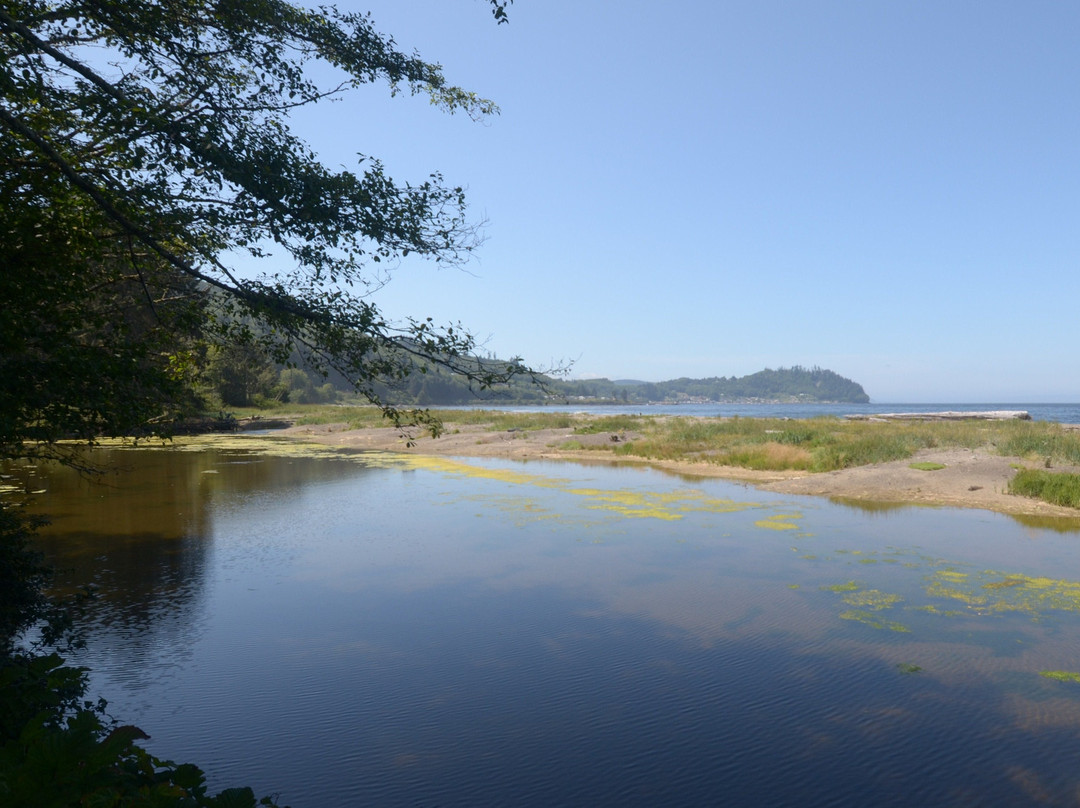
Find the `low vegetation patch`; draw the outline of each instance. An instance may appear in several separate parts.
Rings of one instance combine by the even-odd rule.
[[[1075,508],[1080,508],[1080,474],[1047,471],[1039,469],[1021,469],[1008,484],[1010,493],[1042,500],[1052,504]]]
[[[934,471],[946,468],[944,464],[934,462],[922,461],[920,462],[916,462],[909,464],[909,468],[925,471]]]
[[[911,458],[923,449],[978,449],[1053,465],[1080,464],[1080,430],[1068,430],[1055,423],[1032,421],[907,421],[885,422],[849,421],[835,416],[796,420],[777,418],[708,418],[626,414],[612,415],[541,411],[522,412],[476,409],[433,410],[449,433],[456,428],[476,427],[492,431],[566,429],[580,436],[610,433],[623,439],[600,443],[582,440],[583,448],[641,459],[707,463],[770,471],[797,470],[824,472]],[[347,423],[351,429],[389,426],[377,407],[367,406],[283,404],[258,414],[293,418],[300,424]],[[1070,475],[1054,474],[1053,486],[1039,485],[1057,490]],[[941,468],[940,464],[913,463],[911,467],[926,470]],[[236,410],[238,418],[250,413]],[[1015,490],[1029,496],[1044,496]]]
[[[586,423],[576,423],[573,430],[577,434],[596,434],[608,432],[614,433],[625,432],[633,432],[642,429],[650,420],[647,416],[624,415],[614,415],[591,418]]]

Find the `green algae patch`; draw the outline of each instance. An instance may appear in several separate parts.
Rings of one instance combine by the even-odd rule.
[[[1047,610],[1080,613],[1080,582],[1036,576],[1012,575],[1005,577],[1001,583],[1008,585],[992,590],[996,596],[991,606],[998,611],[1019,611],[1034,614]]]
[[[1075,683],[1080,683],[1080,673],[1065,671],[1040,671],[1039,676],[1056,681]]]
[[[902,675],[912,675],[920,673],[924,670],[922,667],[918,665],[909,663],[897,663],[896,668]]]
[[[849,605],[858,607],[870,611],[880,611],[891,608],[904,600],[901,596],[884,592],[874,589],[850,592],[841,599]]]
[[[569,485],[568,481],[555,478],[551,478],[508,469],[484,467],[436,456],[409,455],[403,457],[405,464],[412,469],[431,471],[474,479],[492,480],[515,485],[531,485],[536,487],[560,490]]]
[[[944,464],[933,462],[921,461],[923,462],[916,462],[910,463],[908,467],[915,470],[928,471],[934,471],[946,468]]]
[[[530,486],[562,492],[585,500],[584,508],[606,511],[628,518],[648,518],[669,521],[681,520],[688,512],[731,513],[761,506],[755,504],[711,497],[696,489],[685,489],[669,492],[657,492],[579,487],[569,480],[538,475],[509,469],[491,468],[442,457],[411,455],[405,461],[409,467],[476,479],[494,480],[514,485]]]
[[[681,520],[687,512],[729,513],[741,511],[754,506],[750,503],[739,503],[705,496],[702,491],[686,490],[663,493],[622,490],[611,490],[584,488],[562,488],[563,492],[586,498],[591,501],[586,508],[611,511],[623,516],[633,518],[654,518],[668,521]]]
[[[860,585],[854,581],[849,581],[843,584],[825,585],[819,587],[822,591],[841,592],[851,592],[860,589]]]
[[[843,612],[839,615],[840,619],[850,620],[861,623],[875,629],[892,631],[900,633],[910,633],[910,629],[902,624],[894,621],[881,619],[880,616],[870,611],[858,609],[854,609]]]
[[[942,580],[957,583],[967,581],[969,577],[969,573],[965,573],[950,569],[936,571],[935,575]]]
[[[942,570],[929,577],[926,589],[927,595],[960,601],[978,612],[987,614],[1017,612],[1037,617],[1045,612],[1054,611],[1080,613],[1080,582],[1076,581],[987,570],[973,575],[952,570]]]
[[[663,501],[662,497],[639,492],[591,489],[569,489],[568,493],[584,497],[592,501],[584,507],[592,509],[611,511],[630,518],[652,518],[669,521],[675,521],[683,518],[684,514]]]
[[[586,488],[571,480],[534,474],[507,468],[494,468],[445,457],[418,455],[381,451],[358,451],[274,436],[230,435],[215,434],[177,438],[168,442],[149,440],[136,442],[121,439],[99,442],[103,448],[128,449],[150,449],[170,451],[197,452],[210,450],[282,457],[329,458],[349,462],[357,462],[369,467],[392,467],[428,471],[465,478],[496,481],[515,486],[526,486],[556,491],[582,498],[587,509],[606,511],[626,518],[647,518],[671,521],[682,519],[688,512],[729,513],[761,507],[758,503],[733,501],[708,496],[700,490],[688,489],[666,492]]]
[[[777,514],[755,522],[755,526],[766,529],[782,531],[787,530],[796,530],[799,526],[793,520],[802,519],[802,513],[796,513],[794,514]]]
[[[999,581],[994,581],[983,584],[982,588],[992,590],[1010,588],[1010,587],[1023,585],[1023,579],[1018,577],[1009,577]]]
[[[914,611],[920,611],[938,616],[949,617],[953,617],[966,616],[968,613],[961,610],[943,610],[933,604],[927,604],[922,606],[912,607]]]
[[[974,587],[970,585],[969,574],[950,569],[936,571],[930,576],[926,589],[927,596],[958,600],[970,606],[983,606],[987,601],[987,597],[975,593]]]

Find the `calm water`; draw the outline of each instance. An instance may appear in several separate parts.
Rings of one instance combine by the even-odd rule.
[[[639,805],[1072,805],[1080,792],[1080,684],[1040,676],[1043,671],[1080,672],[1080,533],[1068,522],[1034,526],[980,511],[902,508],[853,510],[817,499],[782,497],[719,481],[681,478],[648,470],[567,464],[349,456],[261,439],[236,439],[216,450],[114,450],[104,457],[121,469],[99,485],[46,467],[22,471],[21,485],[55,521],[43,543],[70,583],[94,582],[100,589],[83,658],[113,714],[148,731],[156,755],[202,764],[216,789],[244,783],[300,806]]]

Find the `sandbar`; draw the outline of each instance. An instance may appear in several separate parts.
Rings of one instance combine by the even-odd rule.
[[[690,477],[712,477],[740,481],[774,492],[819,496],[846,503],[940,506],[984,509],[1010,515],[1033,517],[1069,517],[1080,520],[1080,511],[1008,493],[1008,484],[1019,466],[1040,467],[1041,463],[995,454],[990,451],[952,448],[923,450],[908,459],[823,473],[799,471],[758,471],[703,462],[648,460],[611,453],[612,437],[622,439],[633,436],[576,435],[572,428],[556,429],[492,431],[483,425],[454,425],[438,438],[419,433],[409,438],[393,427],[350,429],[344,423],[293,427],[275,433],[351,449],[426,455],[469,457],[493,457],[520,460],[560,460],[588,463],[645,465]],[[912,462],[938,463],[945,467],[934,472],[910,468]],[[1080,467],[1058,466],[1055,471],[1080,473]],[[561,448],[572,440],[585,448]]]

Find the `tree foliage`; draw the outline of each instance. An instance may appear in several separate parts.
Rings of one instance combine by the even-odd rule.
[[[166,336],[197,320],[200,338],[212,344],[255,344],[280,362],[296,358],[318,371],[339,370],[375,401],[377,380],[404,378],[418,358],[452,368],[473,349],[473,339],[459,326],[438,327],[423,317],[397,324],[387,321],[367,295],[384,277],[371,269],[414,253],[451,265],[466,259],[480,241],[466,217],[463,192],[434,173],[416,184],[389,178],[379,160],[362,155],[355,170],[330,170],[289,130],[289,112],[364,85],[382,84],[392,93],[423,94],[441,109],[481,118],[496,113],[495,104],[448,82],[438,65],[399,51],[391,38],[377,32],[370,16],[327,8],[312,11],[281,0],[115,0],[105,3],[70,0],[4,0],[0,5],[0,234],[6,255],[16,254],[1,290],[11,320],[35,306],[41,317],[71,324],[34,340],[31,327],[4,321],[7,353],[27,358],[5,368],[19,383],[51,377],[57,384],[2,403],[16,421],[4,424],[0,441],[40,435],[46,423],[83,437],[105,425],[118,430],[172,408],[186,360]],[[108,318],[109,306],[147,311],[149,325],[79,331],[78,319]],[[525,371],[518,362],[485,366],[477,383],[488,386]],[[321,87],[309,77],[313,61],[333,66],[341,80]],[[102,379],[102,395],[125,411],[107,413],[85,381],[91,373]],[[237,262],[255,258],[264,269],[256,278],[237,273]],[[71,386],[64,387],[66,363],[83,363]],[[506,3],[491,0],[495,20],[506,21]],[[46,375],[34,361],[57,363]],[[162,302],[168,299],[173,310],[163,317]]]
[[[288,128],[289,111],[370,83],[429,97],[439,108],[480,118],[496,113],[494,104],[447,82],[438,65],[404,53],[364,15],[304,8],[279,0],[0,0],[0,428],[0,459],[50,454],[60,438],[123,434],[165,423],[187,407],[201,357],[228,350],[261,352],[280,362],[301,361],[319,371],[337,370],[375,401],[379,381],[401,379],[422,361],[472,374],[482,386],[528,371],[516,361],[480,369],[468,359],[474,340],[458,326],[438,328],[427,318],[390,324],[366,296],[376,277],[370,266],[415,253],[447,264],[464,260],[479,242],[465,215],[464,194],[435,173],[417,183],[396,183],[376,159],[362,156],[355,171],[330,171]],[[105,721],[101,706],[86,703],[86,675],[44,649],[62,647],[68,612],[42,594],[48,574],[28,545],[33,523],[0,502],[0,801],[3,805],[238,806],[274,804],[241,787],[210,796],[199,768],[157,760],[136,743],[142,732]],[[331,65],[342,78],[334,86],[317,86],[306,69],[316,60]],[[265,259],[263,273],[252,279],[235,271],[239,257]],[[494,18],[502,24],[510,1],[489,0]],[[27,631],[37,632],[43,646],[25,647]]]
[[[0,233],[3,237],[4,269],[0,276],[0,379],[0,458],[50,452],[59,438],[91,439],[100,434],[129,434],[157,421],[164,422],[193,405],[190,391],[201,297],[195,283],[157,260],[69,190],[50,186],[39,177],[21,181],[12,171],[0,176]],[[11,141],[5,140],[0,149],[9,158]]]

